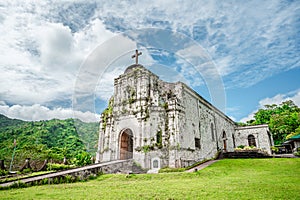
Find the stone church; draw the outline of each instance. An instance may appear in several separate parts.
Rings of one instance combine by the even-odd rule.
[[[105,162],[115,160],[132,159],[146,169],[158,169],[164,167],[184,167],[205,159],[211,159],[220,151],[234,151],[234,148],[240,145],[244,145],[249,146],[253,145],[266,151],[271,154],[270,147],[274,144],[267,125],[250,126],[240,127],[227,116],[203,98],[191,88],[182,82],[170,83],[160,80],[159,77],[139,64],[133,64],[126,69],[124,73],[114,80],[114,93],[109,102],[109,104],[101,116],[98,149],[96,157],[96,162]]]

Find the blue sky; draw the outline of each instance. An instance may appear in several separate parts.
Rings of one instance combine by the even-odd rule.
[[[140,58],[140,63],[159,75],[163,80],[184,82],[236,121],[245,121],[251,118],[254,112],[266,104],[279,103],[290,98],[300,107],[300,1],[279,1],[273,0],[257,1],[151,1],[151,5],[145,1],[124,1],[120,2],[98,1],[23,1],[16,1],[0,2],[0,112],[10,117],[28,120],[39,120],[43,119],[77,117],[85,121],[97,121],[109,98],[113,92],[113,79],[125,71],[127,66],[135,62],[131,58],[135,48],[139,48],[144,53]]]

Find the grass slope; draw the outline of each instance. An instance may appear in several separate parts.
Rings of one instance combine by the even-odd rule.
[[[71,184],[51,185],[39,186],[27,188],[0,191],[0,199],[98,199],[300,199],[299,187],[300,179],[300,159],[225,159],[213,164],[201,171],[193,173],[177,173],[132,175],[129,178],[124,175],[105,175],[101,176],[95,180]]]

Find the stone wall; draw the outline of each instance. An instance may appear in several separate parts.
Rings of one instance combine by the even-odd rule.
[[[114,161],[106,163],[96,164],[86,166],[78,168],[55,172],[47,174],[39,175],[23,178],[13,181],[8,181],[0,184],[0,187],[8,187],[20,183],[30,185],[38,185],[47,183],[50,184],[64,182],[66,181],[63,179],[78,180],[84,180],[92,176],[96,176],[100,174],[115,173],[145,173],[138,165],[137,167],[136,163],[131,159],[124,161]]]
[[[249,146],[249,142],[248,139],[249,135],[253,135],[255,139],[256,147],[261,149],[265,151],[269,154],[271,154],[271,146],[275,145],[274,144],[273,141],[268,125],[254,125],[256,126],[251,126],[237,127],[235,131],[235,136],[236,146],[242,145],[247,146]]]

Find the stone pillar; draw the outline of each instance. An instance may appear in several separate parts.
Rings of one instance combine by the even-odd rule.
[[[67,165],[67,159],[68,158],[64,157],[63,162],[64,165]]]
[[[96,163],[100,163],[102,160],[102,155],[101,151],[102,151],[104,147],[102,146],[104,146],[103,141],[104,134],[103,127],[104,129],[103,124],[103,113],[100,118],[99,132],[98,139],[98,148],[96,154]]]
[[[21,167],[20,171],[23,171],[25,169],[29,169],[27,168],[31,169],[30,162],[29,163],[30,159],[31,158],[26,158],[24,165]]]

